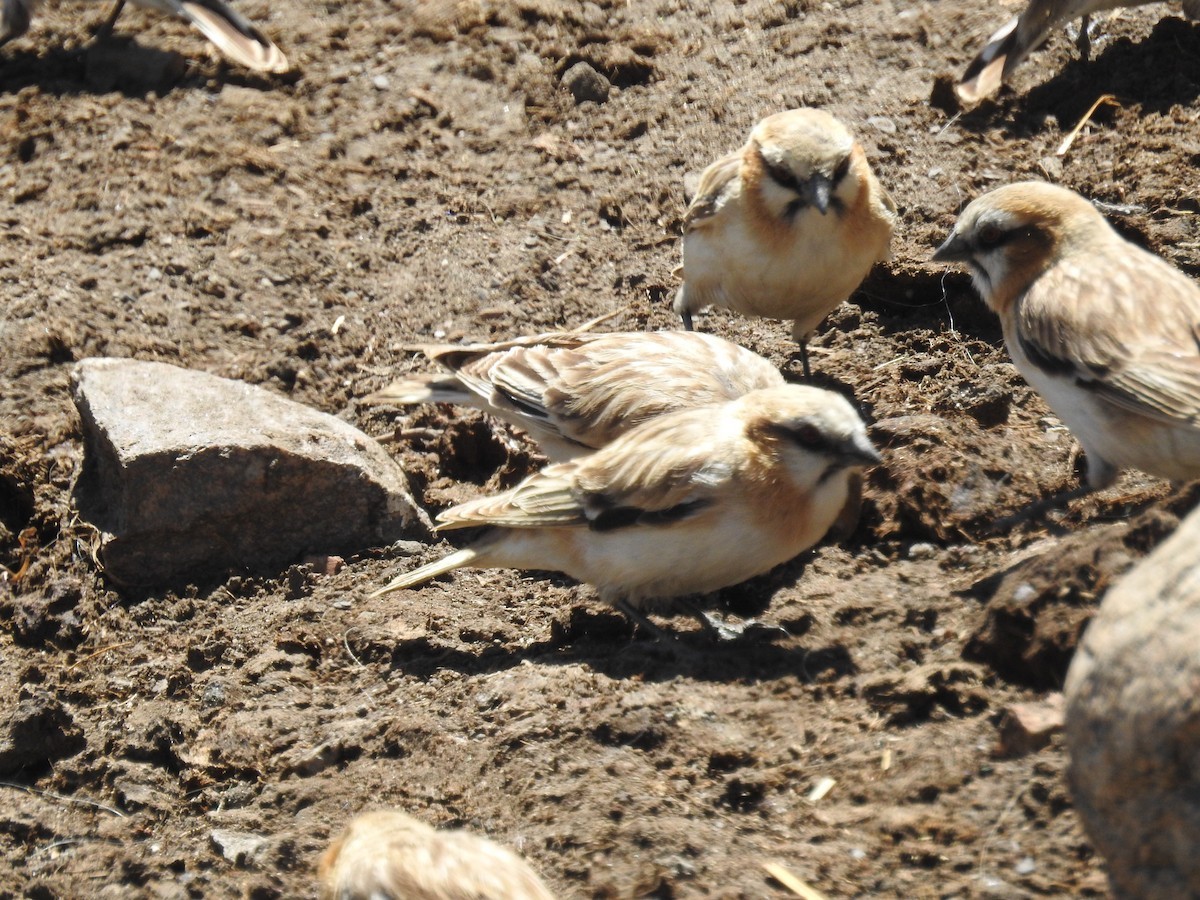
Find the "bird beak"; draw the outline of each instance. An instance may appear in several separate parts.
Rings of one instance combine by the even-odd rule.
[[[943,262],[968,262],[972,256],[971,249],[965,238],[953,231],[946,240],[935,252],[932,257],[932,261]]]
[[[842,461],[849,467],[859,467],[876,465],[882,462],[882,456],[865,435],[855,435],[840,448]]]
[[[810,203],[817,208],[822,215],[826,214],[829,208],[833,187],[833,182],[829,177],[821,173],[814,173],[808,181],[806,186]]]

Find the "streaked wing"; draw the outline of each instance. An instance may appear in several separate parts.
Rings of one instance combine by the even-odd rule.
[[[520,422],[536,432],[543,429],[584,448],[600,448],[644,421],[669,412],[728,401],[756,389],[785,383],[774,364],[736,344],[705,334],[670,331],[585,335],[559,334],[542,336],[541,341],[507,345],[500,351],[471,356],[442,354],[433,358],[451,367],[466,386],[497,408],[514,412]]]
[[[550,422],[563,437],[590,447],[601,448],[637,425],[664,414],[729,401],[758,388],[778,386],[785,382],[775,365],[748,350],[716,337],[696,333],[672,331],[607,336],[577,351],[563,350],[545,354],[541,372],[553,367],[557,377],[546,380],[543,398]],[[536,351],[526,351],[531,358]]]
[[[442,530],[483,525],[515,528],[584,525],[599,531],[638,524],[659,524],[683,518],[711,504],[719,487],[730,477],[732,466],[714,455],[712,410],[690,410],[653,419],[587,458],[550,466],[505,493],[460,504],[437,517]]]
[[[1165,262],[1146,252],[1132,253],[1123,246],[1107,256],[1088,254],[1088,268],[1064,261],[1043,276],[1019,303],[1016,320],[1019,342],[1033,363],[1049,373],[1072,377],[1101,397],[1123,408],[1168,423],[1200,423],[1200,287]]]
[[[437,518],[439,531],[478,526],[496,526],[516,528],[579,525],[586,524],[585,510],[576,495],[572,477],[576,463],[569,462],[554,465],[528,478],[516,487],[500,494],[463,503],[441,513]]]
[[[739,149],[712,164],[704,170],[701,176],[696,195],[691,201],[684,215],[683,224],[684,233],[707,224],[714,218],[726,202],[739,188],[738,175],[743,151]]]
[[[574,484],[592,527],[602,529],[637,523],[659,523],[685,517],[715,502],[717,493],[733,474],[734,461],[721,454],[717,436],[721,429],[718,409],[693,409],[655,418],[618,439],[596,454],[578,461]]]

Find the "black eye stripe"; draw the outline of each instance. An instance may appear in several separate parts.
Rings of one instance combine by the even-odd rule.
[[[1038,228],[1032,225],[1009,229],[1005,229],[997,225],[990,223],[977,230],[976,243],[979,248],[990,251],[1018,240],[1044,241],[1045,237],[1044,233]]]
[[[831,450],[833,446],[828,437],[815,425],[809,422],[800,422],[792,424],[777,423],[773,428],[779,436],[807,450],[815,452],[823,452]]]
[[[833,174],[833,181],[836,186],[848,173],[850,165],[850,157],[847,156],[840,161]]]
[[[773,162],[760,153],[764,166],[771,179],[781,186],[800,195],[804,195],[804,187],[791,169],[779,163]]]

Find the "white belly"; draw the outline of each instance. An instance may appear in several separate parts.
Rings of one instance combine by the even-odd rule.
[[[1075,383],[1074,378],[1051,375],[1034,365],[1023,352],[1019,343],[1006,335],[1006,343],[1017,368],[1077,439],[1088,457],[1088,482],[1095,487],[1101,487],[1122,468],[1133,468],[1175,481],[1185,481],[1200,477],[1200,428],[1184,423],[1169,423],[1147,416],[1141,416],[1102,398],[1089,389]]]
[[[823,216],[812,210],[804,212],[792,226],[793,239],[780,251],[766,252],[757,237],[740,219],[732,219],[721,229],[698,229],[685,235],[683,253],[685,306],[691,312],[712,304],[750,315],[797,320],[803,333],[811,331],[830,311],[849,296],[867,274],[878,256],[874,247],[848,246],[841,236],[833,213]]]

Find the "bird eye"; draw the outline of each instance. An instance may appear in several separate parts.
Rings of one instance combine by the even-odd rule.
[[[977,237],[979,245],[986,249],[994,248],[1002,243],[1006,233],[998,226],[994,224],[985,224],[979,229]]]
[[[851,161],[849,155],[841,160],[833,172],[832,181],[835,185],[839,183],[847,175]]]
[[[827,447],[827,442],[818,427],[808,422],[803,422],[788,430],[790,436],[795,443],[809,450],[819,450]]]

